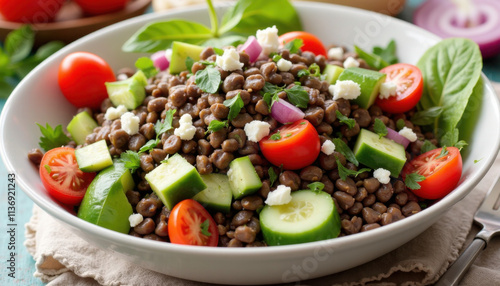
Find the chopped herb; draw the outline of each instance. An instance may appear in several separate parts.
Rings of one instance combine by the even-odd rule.
[[[205,134],[206,134],[209,132],[213,133],[218,131],[225,127],[227,123],[227,121],[222,121],[222,122],[218,120],[212,120],[209,125],[207,130]]]
[[[446,147],[447,146],[443,146],[440,153],[436,158],[437,159],[439,159],[449,154],[449,152]]]
[[[164,158],[161,162],[160,160],[160,163],[167,163],[168,159],[169,161],[170,154],[167,154],[165,158],[165,160]]]
[[[140,167],[140,158],[138,153],[130,150],[126,150],[128,151],[121,153],[120,159],[124,162],[124,166],[128,169],[133,173],[137,169]]]
[[[321,76],[321,71],[319,65],[318,65],[315,63],[314,63],[309,66],[308,71],[309,71],[311,76],[317,77]]]
[[[41,132],[43,136],[40,139],[39,146],[46,151],[55,148],[60,147],[66,144],[70,141],[70,138],[63,133],[62,125],[58,125],[54,130],[47,122],[45,127],[37,123]]]
[[[211,66],[207,66],[206,68],[202,70],[198,70],[196,73],[195,82],[199,88],[205,92],[210,93],[216,93],[218,91],[221,81],[221,75],[220,73],[215,67]]]
[[[356,166],[360,165],[359,164],[358,160],[356,159],[354,154],[347,144],[341,139],[339,138],[338,138],[331,139],[335,146],[335,150],[345,156],[347,160],[354,164]]]
[[[374,132],[379,135],[379,138],[386,136],[388,133],[387,127],[385,125],[379,118],[375,118],[374,125]]]
[[[210,236],[212,235],[208,230],[209,226],[209,222],[207,218],[200,226],[200,230],[202,234],[206,236]]]
[[[307,106],[309,102],[309,95],[307,91],[305,91],[303,87],[298,85],[295,85],[289,89],[285,89],[284,91],[286,92],[288,99],[291,103],[300,108],[307,108]]]
[[[307,123],[305,122],[300,122],[299,125],[305,125]]]
[[[203,60],[202,60],[198,62],[206,66],[214,66],[217,64],[214,62]]]
[[[135,63],[135,67],[143,72],[147,78],[150,78],[156,75],[158,72],[157,68],[155,67],[153,62],[151,58],[147,57],[142,57],[138,59],[137,59]]]
[[[278,91],[283,91],[281,90],[283,89],[271,83],[266,81],[263,88],[263,92],[266,93],[274,94],[280,92]]]
[[[355,45],[354,48],[360,59],[362,59],[371,67],[377,70],[379,70],[390,65],[388,63],[380,56],[373,53],[370,53],[366,51]]]
[[[172,123],[173,119],[173,115],[174,115],[176,111],[175,109],[171,109],[166,111],[166,115],[163,124],[159,119],[156,123],[154,127],[156,133],[156,137],[159,138],[160,135],[168,131],[173,128]]]
[[[224,101],[223,104],[230,109],[228,116],[228,122],[232,120],[239,114],[241,110],[244,107],[244,103],[241,97],[239,92],[236,96],[230,99]]]
[[[343,115],[339,110],[336,110],[336,115],[338,120],[342,123],[347,125],[349,129],[351,129],[355,126],[356,122],[354,119],[348,117]]]
[[[351,170],[342,165],[339,159],[336,157],[337,166],[338,166],[339,175],[341,178],[341,179],[345,181],[346,180],[348,176],[352,176],[356,177],[358,175],[362,173],[371,171],[371,169],[367,168],[363,168],[357,171]]]
[[[428,140],[425,140],[422,146],[421,147],[421,152],[422,154],[429,151],[436,149],[437,149],[437,146],[436,146]]]
[[[269,112],[271,112],[272,105],[279,100],[279,98],[278,93],[276,93],[272,94],[267,92],[263,94],[263,99],[266,103],[268,107]]]
[[[272,135],[271,135],[270,139],[276,141],[281,139],[281,135],[279,129],[277,132]]]
[[[274,62],[278,62],[281,58],[282,60],[282,56],[278,54],[274,54],[272,57],[272,59]]]
[[[428,206],[429,205],[425,202],[419,202],[419,204],[421,208],[422,209],[426,209]]]
[[[293,133],[288,133],[284,136],[287,137],[289,137],[293,135]]]
[[[406,125],[404,120],[402,119],[398,119],[396,123],[396,128],[399,130],[403,129]]]
[[[459,149],[461,151],[464,147],[468,145],[468,143],[466,141],[462,140],[459,141],[453,146]]]
[[[277,179],[278,179],[278,177],[273,167],[269,167],[268,172],[269,177],[270,181],[270,186],[272,187]]]
[[[301,78],[302,77],[311,75],[310,74],[310,73],[308,69],[302,69],[297,72],[297,77]]]
[[[430,108],[429,109],[416,112],[411,118],[411,122],[416,125],[424,126],[433,124],[438,117],[442,114],[444,108],[437,106]]]
[[[425,176],[421,175],[417,173],[411,173],[407,175],[404,181],[406,186],[410,189],[413,190],[417,190],[421,188],[421,186],[417,183],[425,180]]]
[[[289,50],[290,54],[293,54],[298,52],[303,45],[303,40],[301,39],[295,39],[289,42],[284,45],[284,48]]]
[[[386,48],[379,47],[377,46],[373,47],[373,52],[374,54],[379,56],[385,61],[390,64],[394,64],[399,62],[397,61],[399,61],[396,55],[396,44],[394,40],[391,40],[388,44]]]
[[[311,190],[317,192],[322,191],[324,188],[324,184],[321,182],[314,182],[307,185],[307,187]]]
[[[49,174],[51,173],[51,169],[49,165],[45,164],[47,165],[44,165],[44,167]]]
[[[187,57],[185,61],[185,63],[187,70],[187,71],[191,72],[193,64],[195,63],[194,59],[188,56]]]
[[[483,159],[481,158],[482,159],[477,159],[473,161],[474,163],[475,164],[481,161]]]
[[[160,139],[158,138],[154,139],[149,140],[145,145],[144,145],[140,148],[139,153],[143,153],[153,149],[154,148],[160,143]]]
[[[224,54],[224,50],[216,47],[213,47],[213,49],[216,55],[217,54],[218,56],[222,56]]]

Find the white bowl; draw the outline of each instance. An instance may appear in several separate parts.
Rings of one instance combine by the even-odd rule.
[[[108,61],[114,69],[133,65],[139,55],[120,52],[121,45],[136,31],[146,23],[156,20],[178,17],[210,23],[205,7],[196,7],[163,14],[151,14],[132,19],[100,30],[69,45],[51,57],[39,66],[20,83],[8,100],[1,115],[1,155],[9,171],[15,173],[18,184],[34,202],[51,215],[63,222],[77,235],[100,248],[110,250],[131,260],[140,266],[173,276],[192,280],[224,284],[257,284],[287,282],[327,275],[363,264],[395,249],[418,235],[435,222],[440,216],[472,190],[485,174],[493,162],[500,145],[500,116],[498,99],[486,77],[484,83],[484,101],[480,108],[479,120],[471,141],[468,154],[464,157],[463,174],[458,187],[446,197],[422,212],[400,221],[371,231],[324,241],[288,246],[234,249],[183,246],[141,239],[111,231],[83,221],[68,212],[50,198],[41,183],[37,170],[27,159],[27,151],[37,146],[40,134],[35,122],[66,125],[76,110],[64,98],[57,87],[57,67],[64,56],[75,51],[86,51],[96,53]],[[379,14],[351,8],[317,3],[298,3],[294,3],[301,16],[305,30],[315,33],[327,44],[334,43],[349,46],[356,44],[367,49],[375,45],[385,45],[392,39],[396,40],[399,59],[403,62],[416,63],[425,50],[437,42],[439,38],[419,28],[405,22]],[[300,277],[293,271],[298,267],[303,272]]]

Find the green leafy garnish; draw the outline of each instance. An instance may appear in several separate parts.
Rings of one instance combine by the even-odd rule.
[[[440,153],[436,158],[437,159],[441,158],[449,154],[449,152],[446,147],[447,146],[443,146]]]
[[[376,55],[380,56],[383,60],[389,64],[393,64],[398,63],[398,59],[396,55],[396,44],[394,40],[392,40],[388,43],[387,47],[383,48],[378,46],[373,47],[373,53]]]
[[[407,175],[404,181],[406,186],[410,189],[413,190],[417,190],[421,188],[421,186],[417,183],[425,180],[425,176],[421,175],[417,173],[411,173]]]
[[[458,141],[459,136],[459,132],[456,128],[452,130],[443,135],[440,142],[442,146],[454,146]]]
[[[396,45],[394,40],[391,40],[386,48],[379,47],[375,47],[372,49],[372,53],[367,52],[363,50],[358,46],[354,46],[355,51],[358,55],[360,59],[362,59],[371,67],[377,70],[379,70],[390,65],[398,62],[396,54]]]
[[[287,137],[289,137],[293,135],[293,133],[288,133],[284,136]]]
[[[144,26],[125,42],[121,50],[128,52],[154,52],[166,49],[170,47],[173,41],[179,41],[196,45],[217,46],[236,45],[243,42],[247,36],[255,34],[258,29],[263,29],[275,25],[280,33],[302,30],[301,22],[296,11],[289,1],[285,0],[240,0],[233,6],[226,11],[219,26],[219,21],[211,0],[207,0],[209,16],[210,16],[211,27],[195,22],[177,19],[170,20],[151,23]]]
[[[457,149],[461,150],[466,146],[469,144],[465,141],[463,140],[461,140],[459,141],[453,145],[455,146],[453,147],[459,148]]]
[[[475,164],[481,161],[482,159],[483,158],[479,159],[476,159],[473,161],[474,163]]]
[[[339,110],[336,110],[336,115],[338,120],[342,123],[347,125],[349,129],[351,129],[355,126],[356,122],[355,119],[349,118],[341,113]]]
[[[55,148],[65,145],[70,142],[70,138],[63,133],[62,125],[58,125],[53,129],[47,122],[45,127],[37,123],[42,134],[40,138],[39,146],[46,151]]]
[[[171,154],[167,154],[165,158],[165,160],[164,158],[161,162],[160,160],[160,163],[167,163],[168,159],[169,161],[170,155]]]
[[[274,54],[273,56],[272,54],[272,59],[274,62],[278,62],[281,58],[282,60],[282,56],[278,54]]]
[[[274,183],[278,178],[277,174],[275,172],[273,167],[269,167],[268,172],[269,177],[270,181],[270,186],[273,186]]]
[[[428,140],[425,140],[421,147],[421,151],[420,151],[422,154],[432,150],[437,149],[437,146],[436,146]]]
[[[220,48],[214,47],[213,48],[213,49],[216,55],[221,56],[224,54],[224,50]]]
[[[307,185],[307,187],[311,190],[317,192],[322,191],[324,188],[324,184],[321,182],[314,182]]]
[[[147,78],[150,78],[156,75],[158,72],[157,68],[155,67],[153,62],[151,58],[147,57],[142,57],[138,59],[137,59],[135,63],[135,67],[143,72]]]
[[[185,63],[187,70],[187,71],[191,72],[193,64],[195,63],[194,59],[193,59],[190,57],[188,55],[185,61]]]
[[[130,150],[126,150],[128,151],[121,153],[120,158],[124,163],[125,168],[129,169],[132,173],[137,169],[140,167],[140,158],[138,153]]]
[[[226,121],[221,121],[215,119],[210,122],[210,123],[205,134],[206,134],[209,132],[213,133],[218,131],[225,127],[227,123]]]
[[[210,236],[212,235],[208,230],[209,226],[209,222],[207,218],[200,226],[200,230],[202,234],[206,236]]]
[[[46,171],[50,174],[51,172],[51,167],[49,165],[45,164],[44,167]]]
[[[284,45],[284,48],[289,50],[290,54],[293,54],[298,52],[303,45],[303,40],[298,38],[289,42]]]
[[[339,159],[336,157],[337,166],[338,166],[339,175],[341,178],[341,179],[345,181],[346,180],[348,176],[352,176],[356,177],[358,175],[362,173],[371,171],[371,169],[367,168],[363,168],[357,171],[351,170],[342,165]]]
[[[156,139],[151,139],[145,144],[140,148],[139,153],[143,153],[153,149],[157,146],[160,142],[159,138],[154,138]]]
[[[356,166],[360,165],[359,164],[358,160],[356,159],[354,154],[347,144],[341,139],[339,138],[333,138],[332,141],[333,142],[335,146],[335,150],[345,156],[347,160],[354,164]]]
[[[315,63],[314,63],[310,65],[308,69],[303,69],[298,71],[297,75],[299,78],[305,76],[309,76],[320,77],[321,75],[320,67]]]
[[[279,129],[277,132],[270,136],[270,139],[276,141],[281,139],[282,138]]]
[[[23,78],[35,67],[48,57],[63,47],[64,43],[57,41],[53,41],[43,45],[36,50],[36,52],[32,53],[35,39],[35,35],[32,29],[29,25],[24,25],[18,29],[10,32],[5,39],[3,46],[0,46],[0,98],[7,98],[19,81]]]
[[[399,130],[403,129],[406,125],[405,126],[405,121],[402,119],[398,119],[396,123],[396,126],[398,130]]]
[[[385,125],[379,118],[375,118],[374,123],[374,132],[379,135],[379,138],[381,138],[387,135],[388,133],[387,127]]]
[[[307,108],[307,107],[309,100],[309,96],[308,92],[304,90],[302,86],[295,84],[297,85],[295,85],[289,89],[284,89],[287,95],[289,102],[300,108]]]
[[[438,106],[436,106],[430,108],[426,110],[422,110],[417,112],[412,116],[411,121],[413,124],[422,126],[429,125],[433,124],[438,117],[442,114],[443,108]]]
[[[244,103],[240,95],[240,93],[239,92],[236,96],[230,99],[224,101],[223,104],[230,109],[229,112],[228,117],[228,121],[230,121],[234,119],[240,112],[243,107],[244,107]]]
[[[195,82],[199,88],[205,92],[210,93],[216,93],[218,90],[221,83],[221,75],[220,73],[215,67],[211,66],[207,66],[206,68],[202,70],[198,70],[196,73]]]
[[[173,128],[172,124],[173,118],[174,113],[175,114],[176,110],[167,110],[164,122],[162,122],[159,120],[155,123],[154,128],[156,134],[156,138],[150,140],[144,145],[140,148],[139,153],[143,153],[151,150],[157,146],[160,142],[160,136],[164,133],[172,129]]]

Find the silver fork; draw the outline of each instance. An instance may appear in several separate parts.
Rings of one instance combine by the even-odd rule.
[[[496,183],[491,187],[474,217],[475,222],[483,226],[482,230],[476,235],[473,241],[461,255],[451,266],[434,286],[457,285],[482,250],[486,248],[492,236],[493,236],[500,232],[500,210],[497,204],[500,194],[500,178],[497,178]]]

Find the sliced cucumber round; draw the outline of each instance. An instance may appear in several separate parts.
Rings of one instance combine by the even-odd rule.
[[[338,237],[341,227],[339,215],[335,207],[332,197],[327,193],[319,191],[301,190],[292,193],[292,200],[287,204],[281,205],[265,206],[260,213],[260,223],[265,242],[269,245],[285,245],[303,243],[328,239]]]

